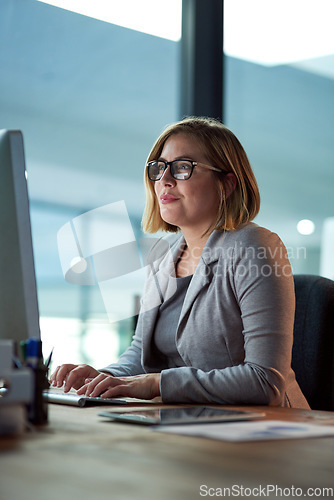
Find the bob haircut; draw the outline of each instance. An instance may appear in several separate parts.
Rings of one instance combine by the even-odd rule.
[[[166,142],[171,136],[182,133],[196,140],[203,151],[210,165],[220,169],[222,173],[215,171],[210,172],[216,177],[217,187],[220,201],[216,219],[204,234],[210,233],[214,230],[235,230],[240,225],[251,221],[258,214],[260,206],[260,196],[258,186],[247,156],[241,144],[234,134],[218,120],[204,117],[188,117],[167,127],[156,141],[148,157],[147,162],[158,159],[161,155],[163,149]],[[174,232],[179,231],[179,227],[170,224],[161,219],[159,206],[154,187],[154,182],[148,178],[147,168],[145,168],[144,178],[146,193],[146,203],[142,221],[143,230],[148,233],[154,233],[159,231]],[[237,181],[235,189],[226,200],[225,194],[224,179],[226,173],[233,173]]]

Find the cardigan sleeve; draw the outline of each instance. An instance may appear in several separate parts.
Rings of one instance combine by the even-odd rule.
[[[99,371],[110,374],[117,377],[137,375],[145,373],[145,372],[142,366],[142,339],[140,333],[142,329],[137,327],[130,346],[126,350],[119,358],[117,362],[109,365],[99,370]],[[138,324],[140,320],[139,318]]]
[[[130,375],[139,375],[145,373],[141,361],[141,338],[135,334],[130,345],[125,352],[121,355],[116,363],[112,363],[104,368],[99,369],[99,371],[113,375],[116,377],[126,377]]]

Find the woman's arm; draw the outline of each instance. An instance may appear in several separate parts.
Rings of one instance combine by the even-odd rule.
[[[139,315],[137,327],[130,346],[126,350],[119,358],[117,362],[109,365],[99,370],[100,372],[107,373],[111,374],[117,377],[132,376],[137,375],[145,373],[144,372],[141,361],[142,353],[142,349],[141,326],[141,315]]]

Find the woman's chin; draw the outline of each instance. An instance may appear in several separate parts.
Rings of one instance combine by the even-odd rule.
[[[171,211],[163,210],[160,213],[162,220],[168,224],[173,225],[178,227],[179,226],[180,218],[178,217],[173,216],[170,212]]]

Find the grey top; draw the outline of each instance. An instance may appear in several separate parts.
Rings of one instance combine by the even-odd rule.
[[[143,295],[137,327],[131,345],[117,362],[102,370],[118,376],[155,372],[161,372],[160,390],[163,402],[274,405],[308,408],[307,403],[296,381],[291,365],[295,303],[293,276],[285,247],[277,235],[253,223],[249,223],[233,231],[215,231],[210,235],[188,288],[179,318],[176,334],[176,346],[185,366],[166,369],[157,355],[152,339],[161,300],[172,296],[175,291],[169,284],[169,277],[184,245],[184,237],[180,233],[169,238],[170,250],[166,251],[166,238],[154,245],[150,253],[149,270]]]
[[[176,287],[176,291],[173,296],[169,298],[161,304],[154,329],[154,343],[160,355],[165,358],[166,368],[173,368],[185,365],[177,350],[176,343],[176,332],[181,311],[187,290],[192,277],[192,275],[179,278],[170,275],[169,279],[175,282]]]

